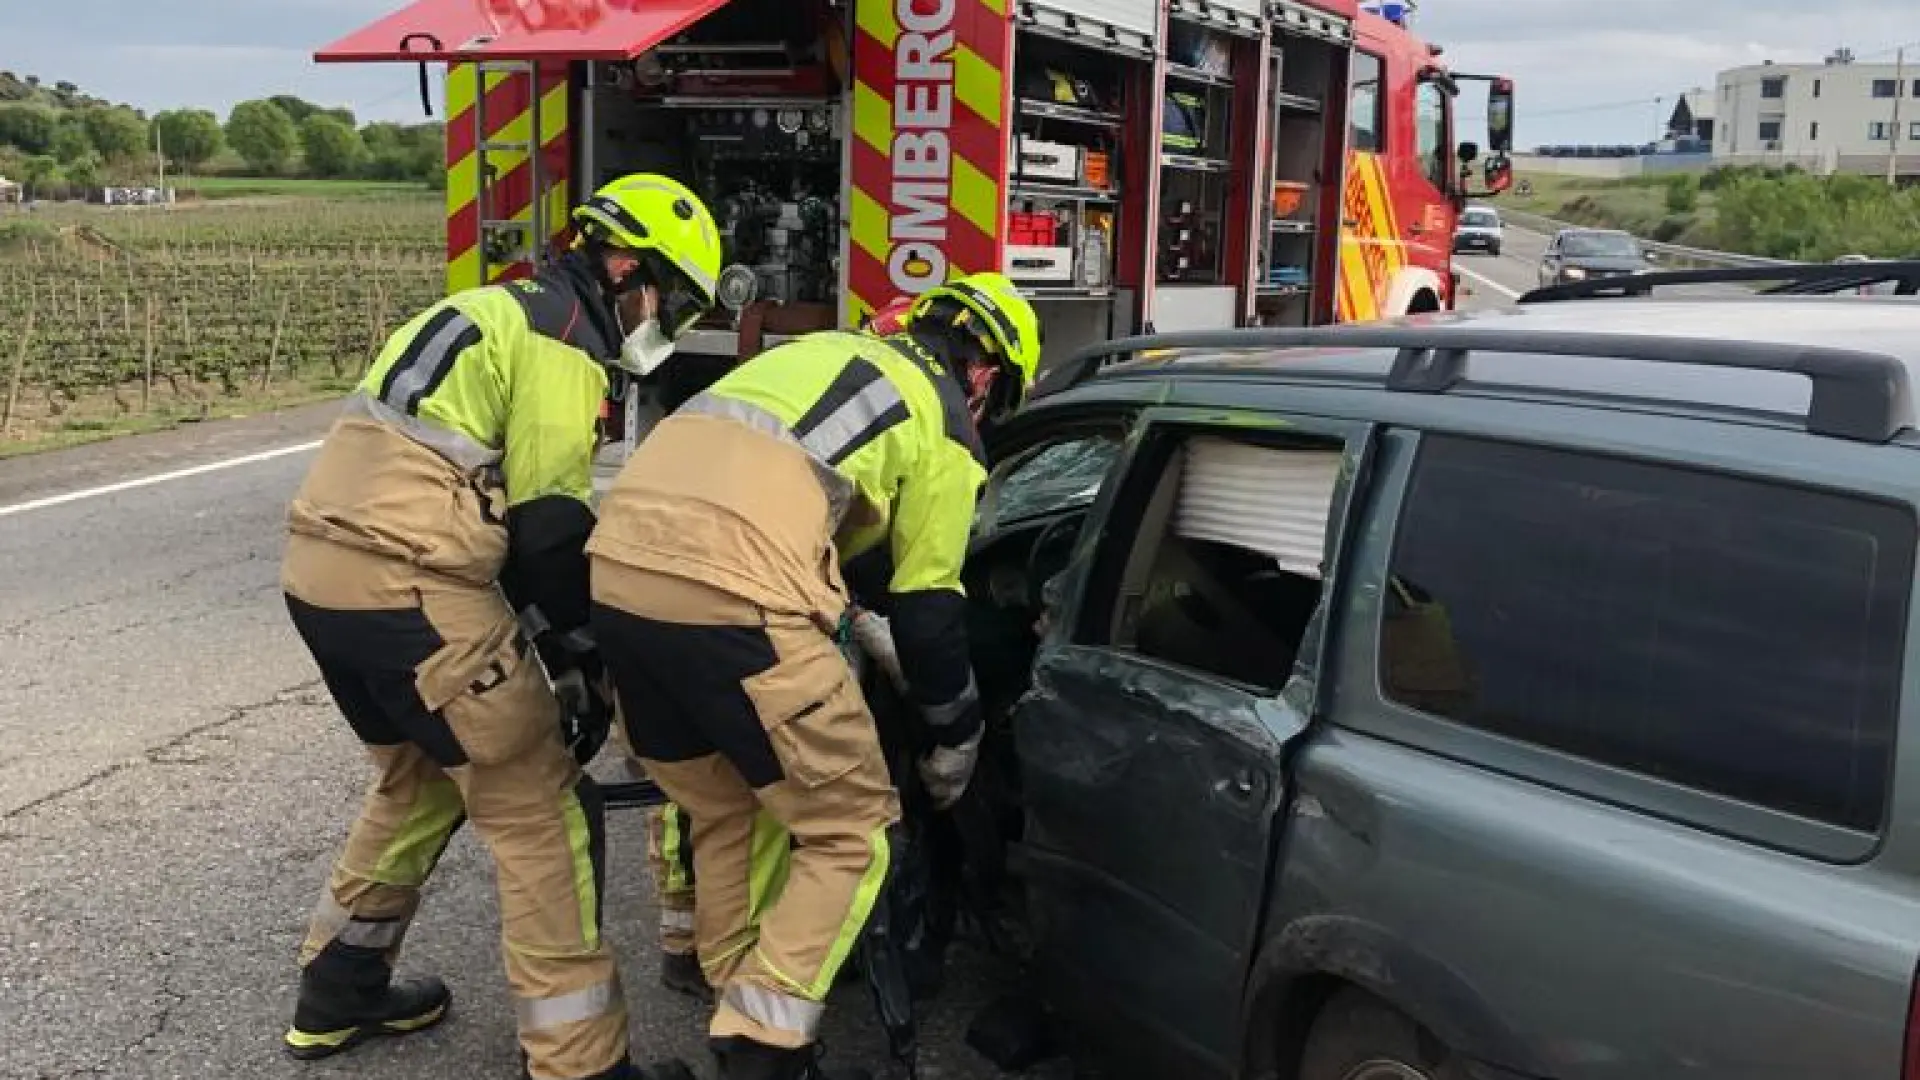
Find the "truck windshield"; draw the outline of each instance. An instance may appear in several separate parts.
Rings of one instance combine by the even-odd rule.
[[[1627,258],[1639,258],[1640,250],[1635,239],[1628,234],[1604,233],[1568,235],[1563,246],[1566,254],[1578,257]]]

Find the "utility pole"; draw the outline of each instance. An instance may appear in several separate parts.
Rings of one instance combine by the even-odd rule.
[[[1904,73],[1904,46],[1896,53],[1896,75],[1892,111],[1892,122],[1889,134],[1889,147],[1887,163],[1886,180],[1890,187],[1897,183],[1897,160],[1898,148],[1901,132],[1901,111],[1900,104],[1908,89]]]
[[[166,191],[165,174],[165,163],[161,132],[161,126],[157,121],[157,116],[153,126],[157,167],[158,171],[160,197],[164,204]]]

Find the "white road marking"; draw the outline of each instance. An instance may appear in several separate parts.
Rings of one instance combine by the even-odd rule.
[[[321,440],[302,443],[97,487],[93,487],[0,507],[0,518],[11,515],[191,477],[257,463],[311,450],[321,446]]]
[[[1456,262],[1454,267],[1461,275],[1481,284],[1511,299],[1519,299],[1521,292],[1505,286],[1461,265]]]

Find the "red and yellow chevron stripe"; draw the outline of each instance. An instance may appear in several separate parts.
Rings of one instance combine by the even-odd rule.
[[[1351,152],[1348,159],[1342,202],[1343,216],[1353,223],[1341,230],[1337,279],[1336,321],[1345,322],[1379,319],[1394,278],[1409,262],[1380,155],[1368,152]]]
[[[477,114],[481,70],[476,63],[449,64],[447,80],[447,284],[450,292],[532,273],[532,265],[524,261],[483,267],[480,207],[481,158]],[[568,72],[565,63],[549,63],[539,66],[539,96],[543,190],[538,194],[547,201],[548,243],[565,232],[569,203],[570,153]],[[526,72],[494,71],[485,73],[487,142],[527,145],[533,136],[533,97]],[[526,152],[495,148],[484,156],[494,171],[490,215],[496,219],[531,222],[535,195],[533,170]]]
[[[919,293],[953,276],[999,268],[1006,201],[1007,153],[1004,118],[1009,106],[1007,75],[1013,33],[1008,0],[864,0],[856,5],[856,35],[852,46],[851,171],[847,213],[850,235],[848,284],[843,317],[849,326],[899,296]]]

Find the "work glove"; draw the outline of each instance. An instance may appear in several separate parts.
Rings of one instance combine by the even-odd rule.
[[[918,771],[931,800],[937,810],[947,810],[965,793],[977,763],[979,747],[984,731],[983,727],[962,745],[952,747],[938,746],[918,761]]]
[[[560,705],[560,720],[562,741],[582,767],[592,761],[606,741],[611,731],[612,711],[608,695],[578,667],[574,667],[551,679],[552,686]]]
[[[851,631],[854,640],[864,654],[880,667],[896,690],[904,696],[907,692],[907,683],[892,635],[888,619],[868,610],[856,608],[852,614]]]

